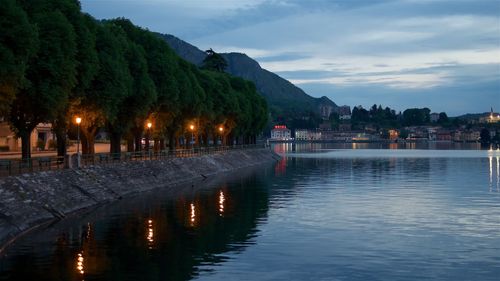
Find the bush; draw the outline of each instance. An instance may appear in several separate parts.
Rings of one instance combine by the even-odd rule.
[[[8,152],[9,150],[9,146],[7,145],[0,145],[0,152]]]

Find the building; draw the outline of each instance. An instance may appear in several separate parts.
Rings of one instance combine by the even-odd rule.
[[[453,140],[453,136],[451,131],[449,130],[439,129],[441,130],[437,130],[436,135],[436,140],[439,141],[451,141]]]
[[[339,119],[342,120],[350,120],[351,118],[351,113],[350,106],[344,105],[345,106],[340,106],[337,111],[338,111]]]
[[[275,125],[273,129],[271,131],[271,139],[274,140],[291,140],[291,131],[284,125]]]
[[[398,130],[392,129],[388,130],[389,141],[390,140],[392,140],[393,141],[398,139],[399,138],[399,134]]]
[[[322,138],[322,133],[321,131],[313,130],[301,129],[297,129],[295,132],[295,138],[296,140],[305,141],[312,141],[321,140]]]
[[[339,131],[342,132],[350,132],[352,128],[352,127],[350,123],[346,124],[342,123],[343,124],[339,124]]]
[[[52,132],[52,125],[49,123],[39,123],[32,132],[30,137],[31,147],[32,151],[41,150],[46,150],[50,148],[49,146],[50,140],[55,140],[55,136]],[[22,143],[20,138],[17,138],[7,122],[0,122],[0,149],[4,151],[21,151],[21,147]]]

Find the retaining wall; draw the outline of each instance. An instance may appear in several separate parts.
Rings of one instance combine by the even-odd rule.
[[[72,169],[24,174],[0,179],[0,250],[18,235],[44,223],[63,218],[68,214],[76,211],[119,199],[124,196],[159,188],[172,188],[176,185],[197,181],[216,174],[277,160],[279,156],[267,149],[251,149],[245,150],[228,151],[223,153],[189,158],[176,158],[164,160],[138,161],[91,166],[80,169]]]

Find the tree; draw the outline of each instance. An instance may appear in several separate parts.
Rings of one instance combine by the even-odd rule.
[[[491,141],[490,131],[488,129],[484,128],[480,131],[480,142],[483,144],[489,144]]]
[[[203,61],[203,63],[202,68],[205,69],[220,72],[224,72],[224,71],[227,67],[227,63],[225,59],[222,56],[211,49],[205,51],[207,55]]]
[[[146,62],[144,49],[140,46],[130,41],[125,56],[128,63],[128,67],[132,80],[131,91],[130,95],[123,99],[119,107],[116,118],[112,121],[108,122],[108,127],[110,134],[110,153],[121,153],[121,138],[133,125],[136,119],[147,114],[156,98],[156,93],[154,83],[148,75],[148,67]]]
[[[35,26],[30,23],[27,15],[23,9],[13,0],[2,0],[0,7],[0,116],[6,116],[9,112],[10,106],[19,90],[27,86],[29,82],[26,78],[26,70],[28,62],[36,52],[38,45],[38,35],[36,31]]]
[[[75,34],[71,24],[59,9],[55,9],[43,1],[35,4],[25,3],[29,9],[30,20],[37,25],[40,45],[35,57],[28,61],[26,77],[31,83],[19,92],[12,104],[9,121],[13,130],[22,141],[22,157],[26,159],[31,157],[30,133],[40,123],[52,120],[63,110],[68,101],[68,94],[76,83],[76,49]]]
[[[77,114],[74,108],[85,95],[99,69],[99,62],[96,49],[96,36],[97,22],[87,14],[82,14],[76,6],[72,9],[66,9],[67,17],[71,20],[76,32],[76,41],[77,47],[76,58],[78,62],[76,70],[76,76],[77,82],[75,86],[69,94],[69,101],[67,105],[56,117],[52,122],[53,127],[57,140],[57,156],[65,156],[67,150],[66,146],[68,129],[70,122],[74,121],[75,115],[81,114],[81,111]]]
[[[440,114],[439,112],[439,117],[438,122],[439,124],[444,125],[449,123],[449,119],[446,113],[445,112],[441,112]]]
[[[144,128],[144,124],[147,116],[155,116],[155,125],[154,130],[162,134],[168,131],[169,137],[171,140],[171,149],[173,141],[174,135],[177,130],[178,124],[174,123],[175,116],[179,114],[180,103],[179,98],[180,93],[175,76],[178,71],[178,58],[173,51],[165,41],[155,34],[149,31],[145,30],[133,25],[129,20],[122,18],[111,21],[115,24],[120,26],[126,33],[129,39],[144,48],[146,61],[148,68],[148,74],[154,83],[156,91],[156,98],[148,113],[137,117],[131,129],[131,134],[135,142],[135,150],[139,151],[141,148],[141,139]],[[178,116],[176,121],[181,121]]]
[[[406,126],[419,126],[424,125],[430,123],[430,109],[426,108],[418,109],[420,108],[413,108],[409,109],[406,109],[403,113],[403,124]]]

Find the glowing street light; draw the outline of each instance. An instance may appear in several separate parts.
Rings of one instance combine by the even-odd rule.
[[[80,124],[82,120],[82,118],[78,117],[76,117],[75,122],[76,120],[77,128],[77,168],[81,167],[80,166],[80,153],[79,149],[80,143]]]
[[[223,126],[219,126],[218,131],[219,129],[220,136],[220,140],[222,146],[223,144],[223,140],[222,140],[224,128]]]
[[[191,141],[193,148],[195,143],[194,136],[194,131],[195,127],[192,123],[189,127],[190,130],[192,134],[192,135]]]
[[[149,151],[149,141],[151,133],[152,124],[151,122],[147,122],[146,126],[147,128],[147,134],[145,142],[145,147],[146,151]]]

